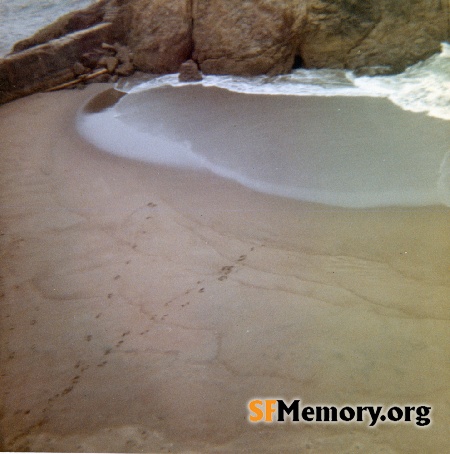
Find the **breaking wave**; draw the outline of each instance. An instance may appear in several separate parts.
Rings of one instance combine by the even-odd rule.
[[[387,98],[402,109],[415,112],[422,112],[434,117],[450,120],[450,44],[442,43],[441,52],[424,61],[407,68],[403,73],[391,76],[357,77],[350,71],[325,69],[314,70],[298,69],[287,75],[246,77],[206,75],[202,81],[195,84],[207,87],[216,87],[242,93],[273,95],[310,96],[363,96]],[[121,81],[117,85],[116,89],[129,93],[135,93],[163,86],[182,86],[187,84],[179,82],[176,74],[160,76],[139,76]]]

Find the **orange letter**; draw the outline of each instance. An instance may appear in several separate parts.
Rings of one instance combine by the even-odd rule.
[[[248,405],[249,409],[254,415],[250,414],[248,419],[252,422],[260,422],[264,415],[263,411],[257,406],[262,406],[262,400],[251,400]]]
[[[274,405],[277,403],[277,400],[270,399],[265,401],[266,403],[266,416],[265,421],[268,422],[272,422],[273,418],[272,416],[275,411]]]

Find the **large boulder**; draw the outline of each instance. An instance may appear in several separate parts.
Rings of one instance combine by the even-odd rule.
[[[180,65],[179,72],[179,78],[178,76],[180,82],[197,82],[202,80],[202,75],[198,67],[197,63],[192,60],[188,60]]]
[[[218,0],[194,0],[193,21],[193,32],[194,48],[193,59],[198,62],[203,73],[210,74],[237,74],[241,75],[278,74],[290,71],[293,65],[298,45],[299,32],[305,11],[305,3],[297,0],[260,0],[254,1],[230,0],[226,1]]]
[[[297,52],[301,57],[305,67],[312,68],[343,68],[352,69],[362,72],[372,67],[372,73],[394,73],[403,71],[406,67],[430,56],[440,50],[440,43],[450,37],[450,32],[448,19],[450,16],[449,3],[437,0],[309,0],[302,28],[300,42]]]
[[[295,64],[309,68],[345,68],[368,74],[385,74],[403,71],[406,67],[439,51],[441,42],[450,38],[449,3],[439,0],[179,0],[100,0],[87,8],[64,16],[31,37],[16,44],[13,53],[0,61],[0,102],[59,83],[79,72],[78,60],[90,67],[88,55],[96,59],[96,48],[103,42],[126,46],[133,58],[121,63],[117,76],[128,75],[135,69],[152,73],[175,73],[183,62],[192,59],[204,74],[231,74],[238,75],[277,74],[289,72]]]
[[[193,36],[194,46],[193,59],[197,61],[203,73],[248,75],[263,74],[278,74],[290,71],[295,61],[307,68],[344,68],[383,74],[401,72],[408,66],[439,51],[441,42],[450,38],[449,3],[438,0],[229,0],[193,0]]]
[[[190,0],[133,0],[123,4],[120,14],[125,18],[125,22],[129,24],[128,28],[129,32],[125,39],[133,54],[135,66],[142,71],[154,73],[169,73],[177,71],[181,63],[189,59],[192,53],[192,9]]]

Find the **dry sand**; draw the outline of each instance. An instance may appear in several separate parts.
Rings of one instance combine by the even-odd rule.
[[[260,194],[211,174],[146,165],[105,154],[83,141],[74,130],[74,115],[82,103],[106,87],[93,85],[84,90],[35,95],[0,107],[1,197],[1,288],[0,301],[1,352],[1,447],[5,450],[160,452],[195,452],[434,453],[448,451],[449,400],[448,333],[449,268],[450,262],[449,209],[442,207],[359,210],[338,209]],[[389,405],[426,404],[432,406],[432,425],[422,429],[411,423],[381,424],[369,429],[366,424],[249,424],[246,404],[253,397],[301,398],[304,404],[374,404]]]

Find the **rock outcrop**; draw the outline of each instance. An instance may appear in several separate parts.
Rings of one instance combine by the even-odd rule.
[[[109,16],[114,16],[117,10],[113,7],[113,3],[109,0],[101,0],[84,9],[63,15],[54,22],[35,33],[34,35],[18,42],[13,47],[13,54],[48,42],[79,31],[84,30],[109,20],[104,20]]]
[[[216,0],[205,1],[197,0],[193,12],[194,25],[193,30],[194,50],[193,57],[198,63],[203,73],[210,74],[237,74],[242,75],[275,74],[285,73],[291,70],[299,44],[299,32],[305,12],[305,3],[297,0],[276,1],[272,0],[251,1],[233,0],[226,1]]]
[[[101,48],[102,43],[109,40],[113,33],[111,23],[102,23],[86,29],[72,33],[44,44],[40,44],[10,55],[0,61],[0,103],[9,101],[39,91],[46,90],[76,78],[74,67],[80,56],[94,48]]]
[[[448,1],[434,0],[310,0],[301,32],[298,53],[307,68],[345,68],[365,72],[371,69],[373,73],[385,74],[401,72],[408,66],[428,57],[440,50],[440,42],[450,39],[450,6]]]
[[[124,5],[123,14],[128,16],[129,32],[126,37],[126,42],[134,54],[134,63],[141,71],[155,73],[172,73],[177,71],[181,63],[191,57],[193,47],[192,38],[192,16],[191,1],[185,0],[133,0]]]
[[[200,71],[196,62],[190,59],[180,65],[179,72],[179,82],[194,82],[201,81],[203,77]]]
[[[449,39],[450,10],[448,2],[439,0],[316,0],[182,0],[100,0],[87,8],[64,16],[31,37],[16,44],[11,54],[0,61],[0,103],[35,91],[45,89],[84,74],[86,68],[94,69],[101,57],[110,74],[128,75],[135,69],[152,73],[175,73],[184,61],[192,58],[204,74],[231,74],[242,75],[277,74],[289,72],[295,64],[310,68],[346,68],[369,74],[388,74],[402,71],[408,66],[439,51],[441,42]],[[103,55],[106,47],[101,44],[124,46],[133,57],[126,61],[115,55]]]

